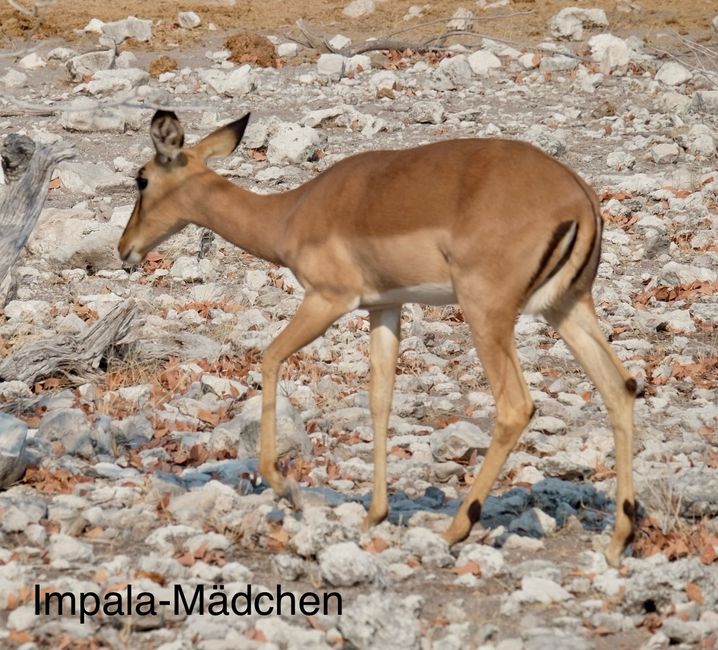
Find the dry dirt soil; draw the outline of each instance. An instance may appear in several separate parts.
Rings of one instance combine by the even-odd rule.
[[[105,21],[121,19],[129,15],[161,21],[155,30],[152,46],[178,47],[189,41],[200,41],[208,36],[209,23],[214,23],[219,30],[254,31],[265,33],[296,33],[295,22],[302,19],[329,32],[341,31],[354,38],[386,35],[408,26],[403,19],[411,5],[423,3],[413,0],[386,0],[379,2],[374,13],[360,19],[349,19],[341,13],[350,0],[304,0],[300,2],[280,0],[242,0],[234,6],[225,6],[221,0],[214,2],[178,2],[171,0],[108,2],[104,0],[88,0],[82,3],[59,0],[38,2],[41,25],[35,19],[21,15],[3,0],[0,4],[0,45],[8,46],[14,40],[32,34],[32,38],[56,37],[75,41],[83,35],[79,32],[93,17]],[[638,34],[645,37],[658,37],[662,31],[675,30],[699,41],[710,38],[710,21],[717,9],[715,0],[643,0],[639,2],[606,0],[516,0],[508,6],[482,11],[469,0],[437,0],[428,5],[421,20],[413,23],[418,24],[450,16],[460,7],[470,8],[487,21],[477,21],[475,31],[501,38],[530,42],[541,40],[546,35],[546,21],[565,6],[601,7],[606,11],[612,32],[621,35]],[[194,10],[202,19],[202,25],[193,31],[177,30],[175,23],[177,11]],[[408,40],[438,30],[434,23],[402,34]],[[30,0],[17,0],[30,8]],[[508,14],[519,14],[504,18],[494,18]],[[642,11],[631,10],[636,4]]]

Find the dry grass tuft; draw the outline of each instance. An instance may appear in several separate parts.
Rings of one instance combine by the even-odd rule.
[[[229,60],[238,64],[249,63],[264,67],[277,67],[277,59],[274,46],[267,38],[261,35],[253,33],[242,33],[231,36],[225,40],[224,45],[231,53]]]
[[[173,58],[166,55],[162,55],[150,63],[149,70],[150,75],[154,78],[158,78],[163,73],[176,70],[178,67],[177,61]]]

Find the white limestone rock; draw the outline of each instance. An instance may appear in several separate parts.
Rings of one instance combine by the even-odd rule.
[[[493,70],[501,68],[501,61],[494,53],[488,50],[480,50],[469,55],[467,59],[473,73],[480,76],[486,76]]]
[[[83,78],[91,76],[96,72],[100,70],[108,70],[114,66],[115,60],[115,52],[111,49],[106,49],[86,53],[70,58],[66,63],[66,67],[70,76],[73,81],[81,81]]]
[[[0,412],[0,489],[6,489],[22,477],[26,467],[26,460],[24,455],[28,429],[26,424],[9,414]],[[6,517],[7,513],[2,516]]]
[[[585,27],[607,27],[609,23],[605,11],[598,8],[587,9],[576,7],[566,7],[562,9],[550,19],[548,24],[551,34],[556,38],[563,39],[582,40]]]
[[[477,425],[466,421],[458,421],[433,432],[429,438],[433,458],[440,462],[454,460],[468,459],[475,449],[480,454],[484,454],[490,444],[490,435],[481,430]]]
[[[299,49],[299,44],[292,42],[286,42],[280,44],[276,46],[276,51],[277,55],[281,58],[291,58],[297,56]]]
[[[293,123],[285,123],[278,128],[274,136],[270,138],[267,150],[267,159],[271,164],[290,163],[294,164],[306,161],[313,157],[315,153],[323,144],[323,137],[314,129]]]
[[[342,54],[329,53],[321,54],[317,62],[317,73],[322,77],[331,81],[338,81],[343,76],[345,68],[345,58]]]
[[[379,570],[379,565],[375,557],[370,553],[361,549],[355,542],[343,542],[327,546],[319,555],[319,564],[322,577],[331,585],[341,587],[374,582]]]
[[[215,428],[212,435],[222,443],[221,447],[237,447],[240,458],[251,458],[257,456],[262,404],[261,395],[256,395],[245,402],[239,415]],[[306,432],[299,413],[285,396],[278,395],[276,402],[276,423],[277,453],[281,456],[291,452],[301,454],[306,454],[310,452],[312,444]]]
[[[330,47],[335,50],[341,50],[348,46],[352,43],[352,39],[342,34],[337,34],[328,41]]]
[[[177,16],[177,22],[179,26],[185,29],[193,29],[199,27],[201,23],[201,19],[199,15],[192,11],[188,11],[184,12],[179,12]]]
[[[33,70],[45,67],[47,63],[45,59],[35,52],[33,52],[19,59],[18,65],[22,68],[28,70]]]
[[[473,72],[466,56],[462,54],[457,55],[449,58],[445,58],[440,61],[435,73],[440,83],[440,87],[445,90],[458,89],[468,86],[471,82]]]
[[[109,169],[103,165],[87,162],[64,161],[57,167],[58,175],[63,187],[68,191],[92,195],[99,191],[125,185],[125,178]]]
[[[370,14],[374,12],[376,8],[376,4],[375,0],[353,0],[343,9],[342,13],[349,18],[359,18]]]
[[[127,68],[125,69],[119,69],[99,70],[94,73],[91,80],[76,87],[76,91],[85,91],[93,95],[100,95],[126,91],[149,82],[150,76],[145,70],[134,68]]]
[[[622,72],[627,66],[631,59],[631,49],[626,40],[610,34],[605,33],[594,36],[590,39],[588,43],[591,50],[592,59],[599,64],[601,71],[605,74],[613,72]]]
[[[256,76],[249,64],[246,64],[227,72],[215,69],[204,69],[199,72],[200,80],[210,86],[215,92],[231,97],[242,97],[250,93],[256,86]]]
[[[667,85],[672,86],[680,85],[692,79],[693,75],[691,71],[677,61],[668,61],[661,66],[655,75],[655,79]]]
[[[151,40],[152,36],[152,21],[138,18],[134,16],[130,16],[124,19],[108,23],[104,23],[101,27],[102,34],[118,44],[129,38],[133,38],[141,42],[147,42]]]
[[[27,75],[24,73],[10,68],[0,79],[5,88],[21,88],[26,86],[28,79]]]
[[[680,152],[679,146],[674,141],[669,143],[660,143],[651,147],[651,156],[654,162],[661,164],[671,164],[677,162]]]
[[[412,104],[409,112],[409,116],[414,122],[422,124],[441,124],[445,119],[445,111],[443,106],[440,102],[432,101],[419,101]]]
[[[469,31],[473,30],[475,14],[471,10],[461,7],[454,12],[451,20],[447,24],[447,28],[450,30]]]

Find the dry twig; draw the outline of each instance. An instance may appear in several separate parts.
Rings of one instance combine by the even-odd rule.
[[[393,38],[401,34],[437,24],[445,24],[457,19],[453,16],[425,21],[408,26],[387,34],[374,40],[368,40],[363,43],[339,49],[333,48],[325,37],[312,33],[306,22],[300,19],[296,24],[304,38],[303,41],[289,35],[286,37],[303,46],[329,53],[337,53],[346,56],[351,56],[368,52],[393,49],[402,51],[408,49],[417,52],[433,51],[447,49],[442,45],[431,45],[439,40],[444,40],[449,37],[469,34],[502,42],[508,42],[492,36],[483,35],[463,30],[451,30],[435,35],[424,41],[420,42],[399,41]],[[533,10],[469,18],[461,18],[466,21],[479,22],[503,19],[519,16],[533,14]]]
[[[36,3],[32,3],[32,9],[27,8],[15,0],[7,0],[8,4],[14,9],[20,13],[27,16],[35,18],[39,17],[38,16],[38,8]]]
[[[35,103],[20,99],[8,93],[0,92],[0,99],[15,107],[11,109],[0,109],[0,117],[16,116],[30,112],[38,116],[50,116],[65,112],[88,112],[110,108],[152,109],[159,110],[205,111],[217,109],[217,103],[195,103],[172,106],[140,97],[137,92],[134,90],[125,94],[119,94],[106,100],[95,100],[93,104],[78,105],[72,101],[58,102],[47,104]]]
[[[674,52],[653,46],[650,48],[655,52],[671,58],[690,70],[696,75],[701,77],[707,81],[712,87],[718,89],[718,49],[711,48],[700,44],[685,37],[674,31],[670,35],[676,39],[685,47],[689,50],[693,57],[693,62],[689,61],[684,55],[678,55]]]
[[[30,41],[43,23],[43,20],[39,10],[39,6],[44,3],[33,2],[32,9],[26,8],[15,0],[7,0],[8,4],[20,14],[36,19],[36,21],[32,28],[25,36],[25,41]],[[39,49],[41,45],[39,42],[37,45],[8,53],[0,53],[0,59],[5,58],[15,58],[25,56]],[[54,0],[48,0],[51,2]]]

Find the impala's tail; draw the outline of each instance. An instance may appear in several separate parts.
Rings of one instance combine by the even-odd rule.
[[[602,230],[603,224],[597,197],[584,181],[578,175],[573,175],[585,194],[590,207],[579,217],[560,222],[556,227],[530,283],[523,309],[525,313],[541,313],[558,306],[563,302],[576,296],[589,289],[595,276],[600,259]]]

